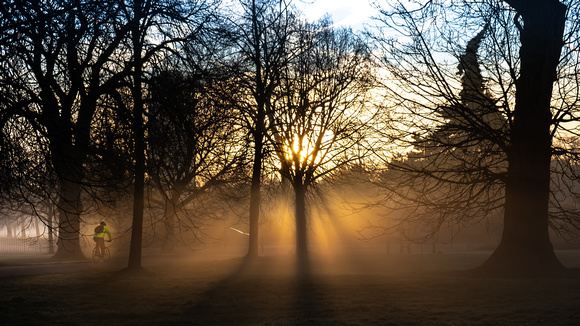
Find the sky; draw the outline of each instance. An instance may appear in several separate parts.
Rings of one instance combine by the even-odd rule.
[[[303,10],[305,16],[312,21],[319,19],[327,13],[331,15],[336,26],[350,26],[355,30],[362,30],[364,23],[372,23],[370,17],[377,16],[377,11],[370,4],[370,0],[295,0],[295,5]]]

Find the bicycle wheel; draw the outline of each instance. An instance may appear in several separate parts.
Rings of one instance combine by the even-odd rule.
[[[102,259],[103,257],[103,262],[108,262],[110,259],[110,251],[108,247],[105,247],[104,249],[104,253]]]
[[[97,253],[97,247],[94,247],[92,253],[92,257],[94,262],[97,263],[100,261],[100,257]]]

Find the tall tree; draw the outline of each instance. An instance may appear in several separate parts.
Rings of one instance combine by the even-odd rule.
[[[83,185],[88,185],[85,175],[84,165],[90,152],[91,123],[101,98],[113,92],[125,75],[115,60],[120,43],[127,36],[127,30],[117,19],[117,8],[123,4],[116,1],[90,2],[72,1],[49,2],[10,1],[1,7],[4,37],[12,41],[2,44],[3,64],[8,65],[3,70],[2,82],[4,121],[15,121],[32,128],[37,135],[37,140],[48,143],[47,164],[58,179],[56,187],[58,212],[58,250],[55,257],[64,259],[71,258],[82,258],[79,234],[81,224]]]
[[[193,38],[199,33],[203,33],[203,27],[215,9],[213,1],[135,0],[123,11],[131,30],[129,45],[132,58],[127,63],[132,69],[132,77],[130,85],[131,95],[130,107],[132,119],[132,138],[134,149],[133,156],[135,164],[134,172],[133,217],[128,267],[127,271],[137,271],[141,270],[144,204],[145,177],[146,169],[146,143],[145,120],[146,109],[145,100],[146,93],[145,86],[149,78],[146,73],[150,72],[149,65],[156,65],[172,53],[184,42]]]
[[[228,15],[227,40],[232,49],[233,55],[227,65],[231,68],[229,72],[232,83],[228,83],[229,87],[224,91],[224,96],[240,113],[241,123],[248,131],[251,136],[251,146],[253,151],[251,185],[249,216],[250,227],[248,257],[253,258],[258,256],[259,246],[259,219],[260,213],[262,169],[266,147],[266,135],[270,127],[270,123],[267,119],[268,112],[273,110],[274,91],[279,84],[280,77],[290,54],[287,49],[294,22],[294,14],[288,0],[241,0],[239,4],[239,12]]]
[[[151,2],[135,0],[132,7],[132,18],[129,13],[128,19],[131,26],[131,40],[132,52],[133,78],[131,88],[133,106],[132,111],[132,127],[134,147],[134,159],[135,163],[134,172],[133,217],[131,231],[131,239],[129,257],[127,270],[134,271],[141,270],[143,221],[144,205],[145,161],[145,144],[144,117],[143,85],[144,79],[143,73],[144,67],[143,49],[144,45],[142,42],[146,39],[150,26],[146,25],[149,17],[147,17],[147,8],[151,8]]]
[[[464,6],[455,6],[454,19],[447,20],[442,24],[429,18],[451,8],[433,0],[420,7],[407,8],[400,3],[395,12],[384,11],[383,21],[400,31],[406,29],[413,42],[402,46],[403,51],[393,50],[388,67],[394,78],[393,97],[400,100],[395,107],[407,107],[412,116],[405,140],[429,138],[429,142],[420,141],[416,143],[425,146],[436,143],[440,150],[421,150],[424,156],[416,159],[420,166],[393,164],[391,168],[421,176],[430,182],[422,185],[409,179],[420,191],[413,196],[404,195],[402,186],[398,197],[425,204],[435,204],[447,211],[443,219],[455,216],[462,218],[480,217],[491,208],[501,207],[504,211],[504,229],[501,242],[493,254],[479,269],[488,273],[525,274],[544,274],[561,270],[562,266],[556,258],[549,237],[550,164],[553,153],[553,135],[560,126],[554,123],[552,112],[553,85],[557,75],[566,19],[566,6],[558,1],[490,1],[482,3],[463,1]],[[431,38],[435,25],[445,34],[457,28],[457,22],[471,30],[486,28],[484,34],[474,36],[461,56],[454,50],[459,46],[452,37]],[[458,80],[440,59],[445,53],[453,55],[459,60],[462,80]],[[449,201],[435,202],[427,198],[458,198],[453,204]],[[466,208],[465,212],[455,211],[451,215],[449,207]],[[478,214],[469,206],[477,202]],[[435,143],[433,135],[446,135],[453,137],[439,137]],[[473,50],[480,54],[475,63]],[[431,128],[437,128],[439,132],[430,132]]]
[[[553,85],[556,80],[558,67],[563,41],[567,9],[566,5],[557,0],[520,1],[516,0],[505,0],[517,13],[515,22],[520,32],[520,73],[516,82],[516,93],[513,123],[510,132],[510,146],[507,152],[508,167],[505,194],[504,228],[501,242],[490,258],[480,267],[483,271],[492,272],[507,270],[512,273],[522,274],[533,273],[549,273],[563,268],[554,253],[548,231],[548,213],[550,189],[550,165],[552,154],[552,118],[551,107],[553,92]]]
[[[307,195],[308,189],[321,179],[329,178],[339,170],[360,163],[365,151],[365,139],[369,134],[373,114],[365,104],[369,101],[370,90],[373,85],[370,52],[367,46],[350,30],[343,29],[335,30],[330,20],[326,19],[314,24],[305,23],[295,38],[294,46],[300,49],[298,54],[288,62],[288,67],[284,72],[279,89],[280,99],[275,103],[280,108],[270,113],[270,119],[273,123],[272,134],[272,141],[280,162],[280,172],[283,178],[287,179],[293,188],[295,197],[296,250],[299,260],[306,260],[308,251],[308,240]]]

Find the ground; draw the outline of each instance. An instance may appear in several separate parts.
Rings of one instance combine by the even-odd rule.
[[[332,258],[313,255],[310,273],[296,273],[292,255],[261,257],[252,265],[244,266],[241,258],[211,259],[179,255],[144,257],[143,266],[153,274],[141,276],[119,273],[127,261],[119,259],[103,264],[84,262],[48,264],[40,260],[0,260],[0,320],[3,325],[505,325],[580,325],[580,276],[540,279],[510,279],[475,277],[462,272],[481,263],[490,253],[453,253],[413,255],[356,253]],[[580,268],[580,251],[558,252],[561,261],[568,267]]]

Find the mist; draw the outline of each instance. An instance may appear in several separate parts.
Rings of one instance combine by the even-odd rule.
[[[482,325],[579,325],[580,205],[579,101],[580,2],[551,0],[441,1],[374,1],[368,6],[355,4],[364,17],[345,11],[346,5],[269,0],[235,0],[35,1],[9,0],[0,5],[0,292],[0,319],[3,324],[224,325]]]

